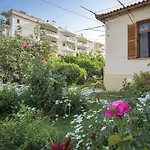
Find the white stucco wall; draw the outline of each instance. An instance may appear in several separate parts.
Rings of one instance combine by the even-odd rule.
[[[117,91],[121,89],[122,87],[122,81],[125,77],[132,78],[132,77],[135,72],[138,73],[141,71],[150,71],[150,67],[147,67],[147,65],[150,61],[150,58],[144,59],[142,59],[128,60],[128,25],[132,23],[128,16],[129,15],[124,15],[111,20],[107,23],[106,34],[106,39],[105,43],[106,47],[106,57],[105,55],[106,60],[106,64],[104,73],[104,83],[107,90],[112,91]],[[150,18],[150,5],[138,9],[131,12],[134,14],[133,21],[135,22],[146,19]]]
[[[34,35],[34,29],[38,24],[35,22],[30,21],[32,20],[25,19],[21,17],[15,15],[11,15],[10,18],[10,19],[12,23],[11,30],[10,31],[10,35],[13,35],[15,32],[19,24],[22,28],[22,35],[25,36]],[[20,23],[17,23],[17,19],[20,19]]]

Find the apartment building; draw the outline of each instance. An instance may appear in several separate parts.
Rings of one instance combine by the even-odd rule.
[[[77,42],[77,53],[88,53],[89,52],[89,48],[90,48],[88,44],[88,40],[84,37],[83,38],[83,34],[79,35],[76,36]]]
[[[60,27],[56,26],[56,22],[54,21],[51,22],[51,24],[48,20],[46,21],[42,20],[39,18],[35,17],[31,15],[26,14],[26,12],[14,10],[12,9],[7,12],[3,12],[1,13],[5,18],[6,30],[6,34],[10,36],[13,36],[18,30],[20,27],[20,34],[23,36],[28,36],[32,35],[34,39],[38,40],[39,39],[38,35],[35,35],[35,29],[39,29],[44,31],[52,46],[58,50],[58,53],[65,54],[70,54],[75,55],[78,53],[87,53],[91,52],[95,55],[99,54],[99,52],[97,52],[97,49],[101,49],[102,52],[101,45],[94,41],[90,41],[81,34],[82,35],[77,35],[67,30],[66,28],[64,29]],[[98,45],[100,46],[98,48],[97,44]]]
[[[76,55],[77,50],[76,45],[77,41],[75,36],[76,36],[75,34],[65,29],[59,28],[59,33],[57,34],[59,34],[58,49],[59,49],[58,51],[63,54],[71,54]]]

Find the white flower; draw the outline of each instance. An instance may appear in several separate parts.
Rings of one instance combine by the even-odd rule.
[[[82,138],[80,134],[79,136],[76,137],[76,139],[81,139]]]
[[[59,99],[58,101],[57,99],[55,102],[56,105],[60,103]]]
[[[76,122],[72,121],[71,120],[70,124],[74,124]]]
[[[70,103],[66,104],[70,107],[71,107],[71,104]]]
[[[68,117],[67,113],[66,115],[65,113],[65,117]]]
[[[101,131],[105,130],[106,128],[106,126],[103,126],[101,129]]]
[[[35,111],[36,109],[37,108],[32,108],[32,111]]]
[[[93,127],[91,126],[93,125],[89,125],[89,128]]]

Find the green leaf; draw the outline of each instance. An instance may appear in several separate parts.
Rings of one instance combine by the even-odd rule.
[[[127,141],[131,141],[133,139],[132,135],[127,135],[129,136],[124,137],[122,141],[123,142]]]
[[[121,142],[121,136],[120,138],[119,134],[115,134],[117,135],[111,135],[108,139],[108,144],[110,147]]]

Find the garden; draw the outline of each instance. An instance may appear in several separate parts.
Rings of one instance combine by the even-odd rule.
[[[1,25],[0,32],[0,150],[86,150],[150,150],[150,102],[150,72],[142,72],[134,75],[133,80],[127,79],[123,80],[123,88],[118,92],[107,92],[103,84],[103,70],[105,63],[104,57],[100,55],[94,56],[91,54],[80,54],[77,56],[57,54],[57,49],[54,48],[42,32],[37,32],[35,29],[35,35],[40,35],[40,40],[35,41],[32,36],[26,37],[22,37],[17,31],[14,37],[4,35],[4,29]]]

